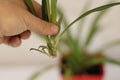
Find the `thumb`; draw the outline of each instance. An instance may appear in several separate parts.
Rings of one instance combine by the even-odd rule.
[[[40,19],[41,18],[36,17],[27,11],[26,10],[26,15],[23,16],[23,18],[24,18],[27,29],[32,30],[41,34],[48,35],[52,35],[57,33],[58,32],[58,28],[55,24],[49,23]]]

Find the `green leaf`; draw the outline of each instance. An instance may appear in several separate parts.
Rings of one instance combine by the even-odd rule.
[[[65,17],[66,15],[63,13],[62,9],[60,7],[58,7],[57,12],[58,12],[58,14],[61,16],[62,15],[63,19],[62,19],[62,24],[64,27],[63,27],[63,30],[68,25],[68,19],[66,19],[66,17]],[[64,38],[65,43],[68,40],[70,42],[70,39],[72,41],[72,34],[71,34],[70,29],[67,30],[66,32],[66,35],[65,36],[68,36],[66,38]],[[57,40],[57,42],[56,42],[57,44],[59,43],[59,40]],[[59,32],[61,32],[59,31]],[[58,37],[59,38],[59,36]],[[60,30],[60,29],[59,29]],[[65,39],[66,39],[66,40]],[[62,42],[62,41],[61,42]]]
[[[32,3],[32,0],[24,0],[24,1],[27,6],[29,10],[33,15],[37,16],[37,14]]]
[[[79,40],[79,42],[82,42],[81,40],[82,36],[82,32],[85,22],[86,24],[86,19],[85,18],[83,19],[79,22],[78,27],[79,27],[77,33],[77,40]],[[92,1],[88,1],[84,6],[81,12],[81,13],[85,12],[90,8]],[[82,43],[80,43],[80,44],[81,44]]]
[[[86,64],[86,67],[89,67],[100,64],[104,62],[104,59],[103,58],[99,58],[93,57],[91,58],[87,61],[86,62],[85,66]]]
[[[63,15],[61,14],[59,18],[57,23],[59,27],[59,29],[58,33],[59,33],[61,29],[60,25],[61,26],[63,19]]]
[[[57,12],[57,0],[51,0],[51,17],[52,15],[51,19],[52,17],[51,22],[56,24]]]
[[[108,58],[104,56],[100,57],[101,58],[97,57],[99,58],[96,57],[92,57],[92,58],[88,60],[85,67],[88,67],[96,65],[101,64],[106,62],[118,65],[120,65],[120,61],[115,60]]]
[[[94,53],[99,53],[105,51],[105,50],[116,46],[120,46],[120,40],[115,40],[117,41],[113,41],[108,43],[104,45],[99,49]]]
[[[117,3],[113,3],[101,6],[90,10],[82,14],[82,15],[77,18],[67,26],[61,34],[60,37],[60,39],[63,35],[72,25],[80,20],[85,17],[92,13],[102,11],[106,9],[110,8],[114,6],[120,5],[120,2],[115,2]]]
[[[43,20],[48,21],[49,21],[49,17],[48,16],[49,12],[47,11],[49,11],[48,7],[49,3],[48,5],[49,1],[50,0],[42,0],[42,16]]]
[[[90,45],[89,44],[92,40],[95,34],[98,30],[99,25],[98,24],[98,23],[107,11],[108,10],[104,11],[98,14],[93,21],[92,25],[90,27],[90,31],[89,29],[88,35],[85,42],[84,47],[84,48],[88,46],[86,45]]]
[[[63,15],[61,15],[58,21],[58,26],[60,27],[62,23],[63,19]]]
[[[51,14],[50,11],[51,13],[50,9],[51,11],[50,7],[50,0],[47,0],[46,3],[46,9],[49,22],[51,18]]]
[[[104,58],[104,62],[108,62],[113,64],[120,65],[120,61],[115,60],[105,57]]]
[[[76,38],[77,36],[76,40],[78,43],[79,45],[80,43],[79,48],[80,49],[81,49],[79,53],[82,53],[82,55],[84,50],[83,45],[84,45],[82,40],[82,36],[83,30],[82,32],[84,25],[85,23],[86,25],[86,18],[85,18],[80,21],[79,22],[78,26],[77,30],[78,29],[77,34]],[[92,3],[92,1],[88,1],[83,8],[81,13],[83,13],[89,10],[90,7]]]
[[[33,74],[28,80],[35,80],[39,77],[43,75],[44,73],[49,71],[51,69],[55,67],[55,65],[52,65],[48,66]]]

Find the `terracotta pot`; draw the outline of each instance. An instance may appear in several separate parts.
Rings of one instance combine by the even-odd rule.
[[[103,80],[104,72],[103,65],[99,65],[101,66],[99,72],[100,70],[100,74],[86,74],[76,75],[72,75],[70,78],[70,80]],[[64,80],[64,76],[62,74],[62,80]]]
[[[71,76],[71,78],[69,79],[74,80],[102,80],[103,76],[104,75],[80,75],[76,76]],[[64,76],[63,79],[61,80],[64,80]]]

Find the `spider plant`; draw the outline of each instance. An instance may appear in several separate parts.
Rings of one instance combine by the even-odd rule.
[[[86,27],[82,25],[85,23],[86,23],[86,18],[82,20],[81,19],[81,23],[79,23],[78,28],[78,30],[80,26],[81,28],[81,29],[77,31],[76,30],[77,34],[76,36],[71,33],[74,31],[68,30],[67,30],[65,35],[62,39],[60,43],[62,44],[60,45],[59,44],[60,53],[63,53],[61,54],[62,60],[62,65],[61,63],[62,70],[66,76],[65,77],[68,75],[68,76],[73,74],[74,75],[82,74],[86,74],[86,70],[87,70],[93,66],[94,66],[105,63],[106,62],[112,63],[115,64],[120,65],[120,62],[118,61],[113,60],[105,56],[104,55],[104,51],[108,49],[113,47],[118,46],[120,45],[120,40],[116,40],[105,44],[102,46],[92,54],[89,54],[89,51],[87,49],[90,44],[92,41],[95,35],[99,30],[100,25],[99,23],[102,17],[103,18],[105,14],[106,12],[107,14],[107,10],[105,11],[103,11],[96,15],[93,21],[90,26],[90,28],[88,32],[88,34],[85,40],[86,41],[82,41],[82,36],[79,34],[82,34],[82,29],[83,31],[82,27]],[[64,24],[65,25],[69,24],[67,23],[67,19],[64,18],[63,20]],[[60,47],[64,45],[66,48],[67,46],[67,51],[63,49],[61,48],[63,47]],[[70,77],[66,78],[65,80],[69,80],[71,79],[67,79],[70,78]]]
[[[42,14],[43,20],[44,20],[48,22],[56,24],[59,28],[59,32],[55,35],[48,35],[46,36],[42,35],[46,41],[46,45],[43,45],[38,48],[39,49],[31,48],[31,50],[35,50],[48,55],[49,56],[56,56],[56,52],[58,47],[58,45],[62,38],[65,32],[74,24],[90,14],[96,12],[102,11],[106,9],[110,8],[117,5],[120,5],[120,2],[113,3],[104,5],[93,9],[89,10],[82,14],[70,23],[71,24],[66,25],[64,30],[62,32],[61,30],[61,26],[63,18],[62,14],[60,15],[58,14],[57,5],[57,0],[42,0]],[[33,15],[37,16],[31,0],[25,0],[26,5],[27,5],[29,10]]]

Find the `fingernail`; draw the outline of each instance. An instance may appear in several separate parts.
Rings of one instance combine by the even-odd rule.
[[[9,42],[9,45],[13,47],[17,47],[21,44],[21,40],[17,37],[12,38]]]
[[[51,26],[51,30],[52,34],[56,34],[58,31],[58,27],[56,25],[52,25],[54,26]]]

